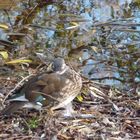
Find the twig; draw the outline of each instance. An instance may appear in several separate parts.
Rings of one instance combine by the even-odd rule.
[[[36,91],[32,91],[32,93],[44,95],[46,97],[48,97],[56,101],[60,101],[59,100],[50,95],[46,94],[42,92]]]
[[[5,97],[2,103],[3,105],[5,101],[8,97],[9,96],[13,93],[11,92],[14,92],[20,85],[21,87],[21,84],[26,80],[30,78],[28,77],[30,77],[34,74],[32,74],[28,75],[28,76],[23,78],[20,82],[18,82],[16,86],[11,90],[9,92]]]
[[[114,30],[126,32],[136,32],[140,33],[140,30],[127,29],[120,29],[122,28],[119,29],[118,28],[114,29]]]
[[[100,23],[94,24],[95,27],[100,26],[127,26],[125,27],[130,26],[140,26],[140,23],[116,23],[108,22],[106,23]]]
[[[125,82],[126,81],[116,77],[103,77],[101,78],[92,78],[89,80],[103,80],[108,79],[117,80],[121,82]]]
[[[90,114],[76,114],[74,115],[65,115],[61,118],[68,119],[96,119],[98,118],[94,116],[96,115]]]
[[[4,9],[4,11],[6,14],[7,15],[10,26],[12,27],[13,25],[10,18],[9,14],[7,9]]]
[[[29,17],[32,17],[33,12],[36,10],[39,5],[40,4],[36,4],[31,10],[27,16],[25,18],[23,22],[27,22]]]

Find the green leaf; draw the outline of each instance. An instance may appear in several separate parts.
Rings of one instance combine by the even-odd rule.
[[[15,59],[17,60],[13,60],[6,63],[7,64],[19,64],[28,63],[32,63],[32,60],[26,59],[22,60],[24,59]]]
[[[8,53],[5,51],[0,51],[0,54],[5,60],[8,59]]]

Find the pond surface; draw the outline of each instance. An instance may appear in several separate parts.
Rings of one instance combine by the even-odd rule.
[[[78,58],[83,65],[81,71],[84,75],[90,79],[104,83],[110,85],[121,88],[125,88],[129,90],[140,82],[140,10],[134,1],[130,0],[71,0],[67,1],[63,1],[57,5],[51,4],[35,13],[36,15],[32,21],[31,30],[28,34],[33,37],[34,42],[27,37],[25,41],[27,49],[34,45],[36,47],[36,51],[40,53],[44,52],[43,47],[38,50],[38,46],[43,46],[50,50],[55,50],[54,53],[65,57],[70,54],[74,58]],[[15,32],[15,20],[17,16],[22,15],[22,10],[27,9],[29,6],[26,0],[25,2],[20,3],[10,11],[8,12],[9,16],[8,18],[6,11],[1,11],[0,16],[0,22],[5,23],[12,27],[9,31],[11,32]],[[0,39],[9,39],[7,32],[0,28]],[[77,51],[72,51],[76,53],[69,53],[76,48],[82,48]],[[22,19],[16,26],[21,27],[22,23]],[[17,41],[15,42],[20,44],[19,46],[24,44],[23,42]],[[0,48],[3,49],[2,46]]]
[[[106,84],[124,88],[125,86],[128,90],[128,86],[136,84],[140,82],[140,65],[139,67],[140,59],[140,29],[139,31],[140,25],[139,23],[140,19],[140,10],[132,6],[132,0],[125,1],[121,0],[120,1],[106,0],[101,0],[89,2],[88,0],[84,2],[84,7],[86,12],[81,14],[88,19],[93,21],[89,25],[96,28],[96,37],[95,41],[92,42],[91,45],[97,45],[91,47],[101,50],[96,52],[91,53],[91,50],[87,49],[84,53],[83,58],[84,60],[89,58],[87,64],[84,66],[83,71],[84,75],[90,79],[97,80]],[[92,57],[91,59],[91,55],[93,55]]]

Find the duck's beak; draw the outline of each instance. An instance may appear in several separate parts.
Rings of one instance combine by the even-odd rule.
[[[47,68],[47,72],[53,72],[53,63],[50,63]]]

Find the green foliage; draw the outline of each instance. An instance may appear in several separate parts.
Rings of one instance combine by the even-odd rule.
[[[30,119],[27,121],[28,126],[30,129],[34,129],[38,127],[39,125],[39,121],[37,117],[34,117]]]

